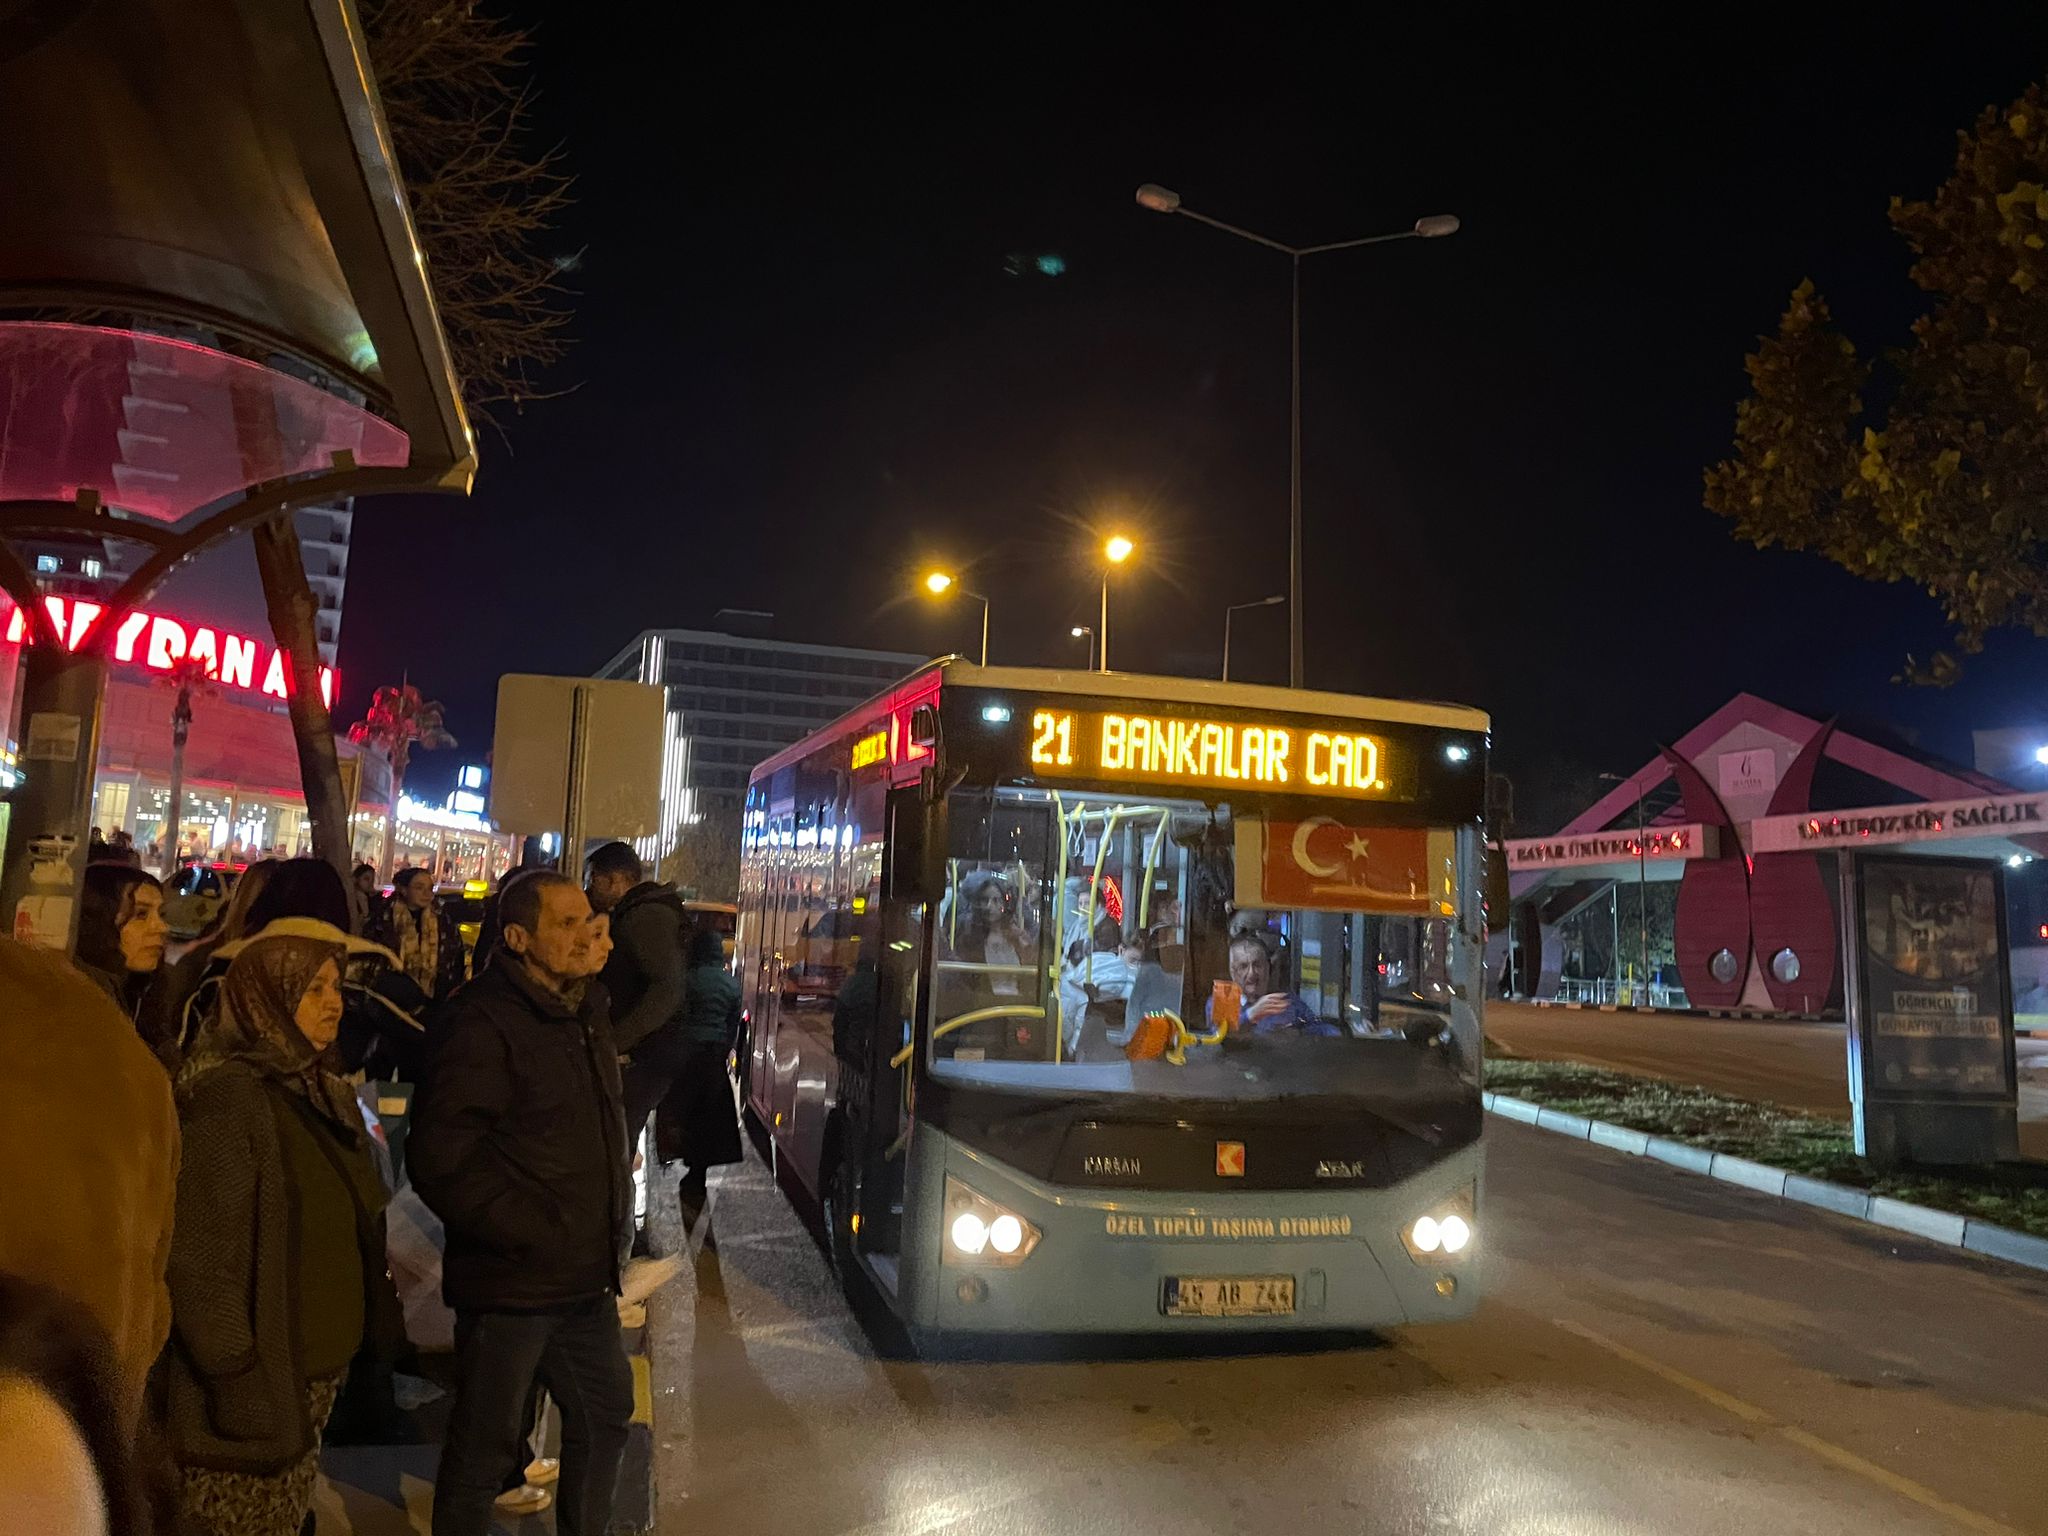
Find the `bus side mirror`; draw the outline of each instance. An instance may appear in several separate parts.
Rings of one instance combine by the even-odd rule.
[[[909,718],[909,736],[913,746],[935,750],[939,737],[939,723],[937,710],[931,704],[920,704],[913,709]]]
[[[889,807],[890,827],[888,843],[891,866],[887,873],[886,893],[892,903],[910,904],[926,900],[925,864],[929,813],[922,796],[910,790],[891,794]]]

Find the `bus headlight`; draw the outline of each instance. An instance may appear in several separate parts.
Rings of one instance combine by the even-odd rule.
[[[1412,1260],[1418,1264],[1439,1262],[1460,1256],[1468,1251],[1475,1237],[1475,1189],[1469,1186],[1417,1218],[1402,1231],[1401,1240]]]
[[[1043,1233],[1027,1220],[990,1200],[950,1176],[945,1182],[945,1260],[950,1263],[1004,1265],[1019,1263],[1035,1248]]]

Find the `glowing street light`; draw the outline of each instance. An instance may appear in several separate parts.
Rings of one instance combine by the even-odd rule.
[[[988,661],[989,613],[989,600],[985,597],[958,587],[954,576],[942,570],[933,570],[925,576],[923,583],[927,591],[936,596],[942,596],[955,592],[960,596],[973,599],[981,603],[982,609],[980,664],[986,668]]]
[[[1086,670],[1093,671],[1095,667],[1095,656],[1094,652],[1095,632],[1093,627],[1082,625],[1075,625],[1070,630],[1070,638],[1084,639],[1088,642]]]
[[[1109,671],[1107,650],[1109,630],[1108,621],[1108,595],[1110,570],[1126,562],[1134,552],[1136,547],[1132,539],[1117,533],[1106,540],[1104,547],[1105,564],[1102,578],[1100,619],[1096,634],[1097,651],[1100,661],[1099,670],[1105,673]]]
[[[1135,198],[1140,207],[1157,213],[1182,216],[1288,255],[1292,262],[1290,458],[1290,547],[1287,601],[1290,611],[1290,687],[1304,687],[1304,663],[1302,577],[1300,310],[1300,264],[1303,257],[1411,238],[1434,239],[1455,234],[1461,226],[1458,217],[1447,213],[1419,218],[1410,229],[1298,248],[1186,208],[1179,193],[1150,182],[1138,187]]]

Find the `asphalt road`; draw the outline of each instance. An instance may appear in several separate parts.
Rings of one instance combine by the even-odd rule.
[[[1191,1533],[1485,1533],[1489,1536],[2023,1532],[2048,1533],[2048,1279],[1518,1126],[1494,1122],[1480,1224],[1490,1295],[1470,1323],[1395,1333],[1334,1351],[1177,1355],[1157,1346],[1103,1357],[1081,1349],[1006,1360],[882,1361],[841,1300],[817,1251],[757,1162],[717,1182],[707,1247],[653,1309],[656,1467],[661,1532],[817,1536],[1187,1536]]]
[[[1843,1119],[1849,1118],[1845,1029],[1840,1025],[1690,1018],[1680,1015],[1556,1008],[1488,1001],[1485,1018],[1487,1035],[1516,1055],[1542,1060],[1575,1061],[1681,1082]],[[2019,1041],[2021,1144],[2025,1156],[2048,1162],[2048,1039]]]

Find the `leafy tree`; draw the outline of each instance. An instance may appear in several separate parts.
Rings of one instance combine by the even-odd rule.
[[[686,895],[699,900],[735,902],[738,893],[741,820],[738,809],[713,809],[693,823],[680,829],[677,847],[660,862],[660,877],[675,884]]]
[[[1954,170],[1929,201],[1892,200],[1889,219],[1914,253],[1909,277],[1930,298],[1907,347],[1887,351],[1878,370],[1835,328],[1826,303],[1809,280],[1795,288],[1777,333],[1746,359],[1752,393],[1738,408],[1733,456],[1705,472],[1705,505],[1734,522],[1736,535],[1757,545],[1815,552],[1868,580],[1915,583],[1942,605],[1955,645],[1922,663],[1906,657],[1906,676],[1943,683],[1957,676],[1956,653],[1975,653],[1991,630],[2011,626],[2048,636],[2048,101],[2037,83],[2006,108],[1988,108],[1960,138]]]
[[[392,770],[391,817],[387,822],[381,864],[386,874],[390,872],[394,850],[397,807],[412,752],[456,747],[457,741],[445,728],[442,704],[424,699],[417,688],[407,683],[400,686],[377,688],[364,719],[351,725],[348,735],[351,741],[378,751],[387,757]]]

